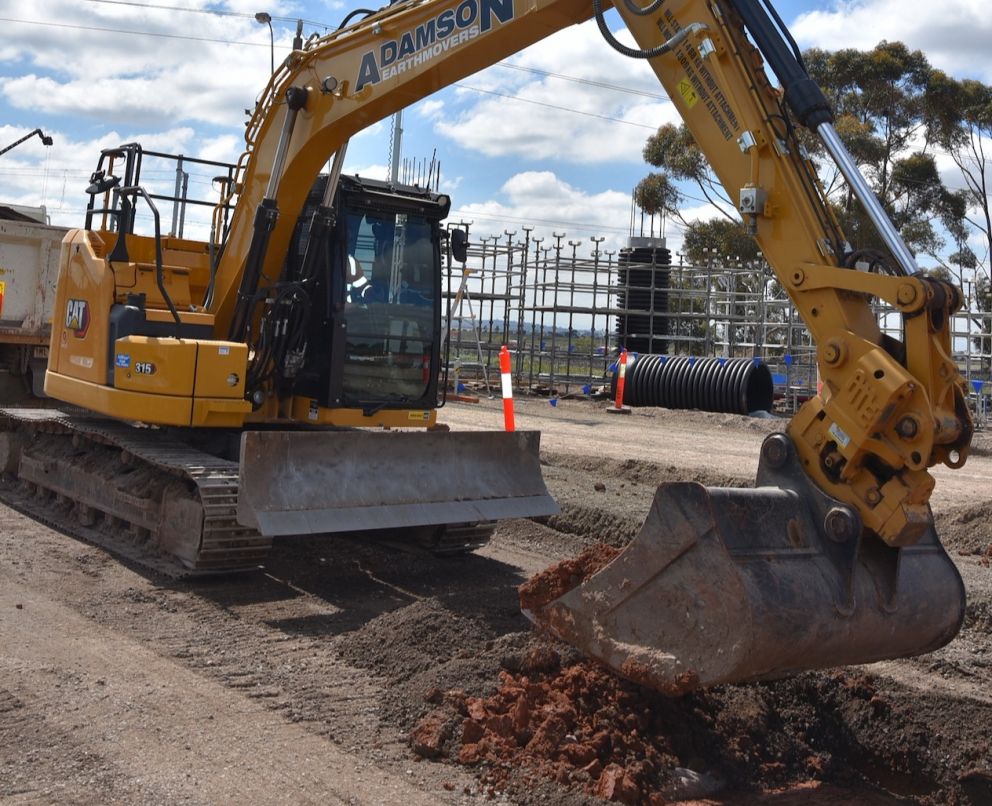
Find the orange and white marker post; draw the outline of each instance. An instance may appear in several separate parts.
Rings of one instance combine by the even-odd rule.
[[[615,402],[614,406],[606,409],[607,413],[624,414],[630,414],[631,411],[629,407],[623,405],[625,386],[625,378],[627,365],[628,355],[626,348],[623,348],[617,363],[617,378]]]
[[[501,348],[499,356],[504,416],[504,423],[505,431],[510,432],[515,431],[513,399],[511,371],[511,358],[507,348],[504,344]]]

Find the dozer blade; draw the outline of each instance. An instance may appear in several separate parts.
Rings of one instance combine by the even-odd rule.
[[[638,536],[619,556],[581,584],[548,602],[528,601],[526,585],[520,593],[525,612],[537,624],[628,678],[674,696],[700,686],[780,677],[801,671],[915,655],[939,648],[955,637],[964,616],[964,590],[961,578],[931,528],[916,546],[893,549],[863,529],[856,513],[823,494],[807,480],[794,457],[790,440],[783,434],[773,434],[763,444],[756,489],[705,488],[695,483],[664,484],[657,490],[651,510]]]
[[[539,432],[382,432],[356,431],[249,431],[242,435],[238,520],[268,536],[344,532],[485,521],[556,514],[560,510],[546,489],[539,463]]]

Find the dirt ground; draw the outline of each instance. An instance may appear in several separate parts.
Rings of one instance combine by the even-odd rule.
[[[270,562],[258,573],[200,581],[166,579],[86,543],[86,530],[58,513],[45,523],[27,514],[36,504],[11,483],[0,486],[0,800],[4,803],[471,803],[483,800],[519,804],[665,803],[736,804],[992,804],[992,566],[992,438],[978,434],[975,453],[959,472],[939,468],[933,504],[940,534],[964,579],[969,599],[963,630],[948,647],[918,658],[802,675],[777,682],[721,687],[670,700],[619,679],[565,647],[537,636],[519,610],[517,587],[534,574],[599,542],[621,546],[637,532],[659,482],[690,479],[723,487],[751,483],[762,438],[784,421],[650,409],[622,417],[605,414],[606,402],[517,400],[517,428],[541,430],[544,475],[563,512],[545,522],[504,521],[490,545],[471,556],[445,559],[355,538],[288,538],[277,541]],[[440,418],[454,429],[500,429],[503,417],[497,401],[448,405]]]

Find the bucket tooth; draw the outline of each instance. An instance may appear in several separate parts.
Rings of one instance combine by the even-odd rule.
[[[931,525],[917,545],[893,549],[864,528],[853,510],[828,497],[806,480],[786,435],[774,434],[765,441],[756,489],[707,488],[695,483],[667,483],[658,488],[650,512],[638,536],[617,558],[572,590],[526,613],[533,621],[628,678],[674,696],[700,686],[780,677],[801,671],[915,655],[940,648],[956,635],[964,615],[964,588],[956,568],[942,548]]]

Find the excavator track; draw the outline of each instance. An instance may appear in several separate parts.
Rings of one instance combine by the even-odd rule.
[[[236,522],[239,470],[237,464],[198,450],[155,429],[142,428],[107,419],[49,409],[1,409],[0,418],[0,470],[14,474],[23,484],[32,485],[36,501],[25,506],[31,515],[52,510],[36,500],[54,495],[57,504],[71,504],[85,538],[158,572],[174,577],[243,571],[258,568],[270,550],[271,538]],[[104,528],[93,528],[102,517]]]
[[[496,521],[483,521],[475,523],[447,524],[440,526],[414,528],[406,531],[406,535],[401,531],[399,540],[386,540],[392,545],[402,550],[414,549],[427,551],[438,557],[454,557],[469,554],[488,544],[497,527]]]
[[[436,556],[458,556],[471,553],[488,544],[496,528],[496,522],[489,521],[480,523],[466,524],[450,524],[443,528],[436,544],[429,547]]]

